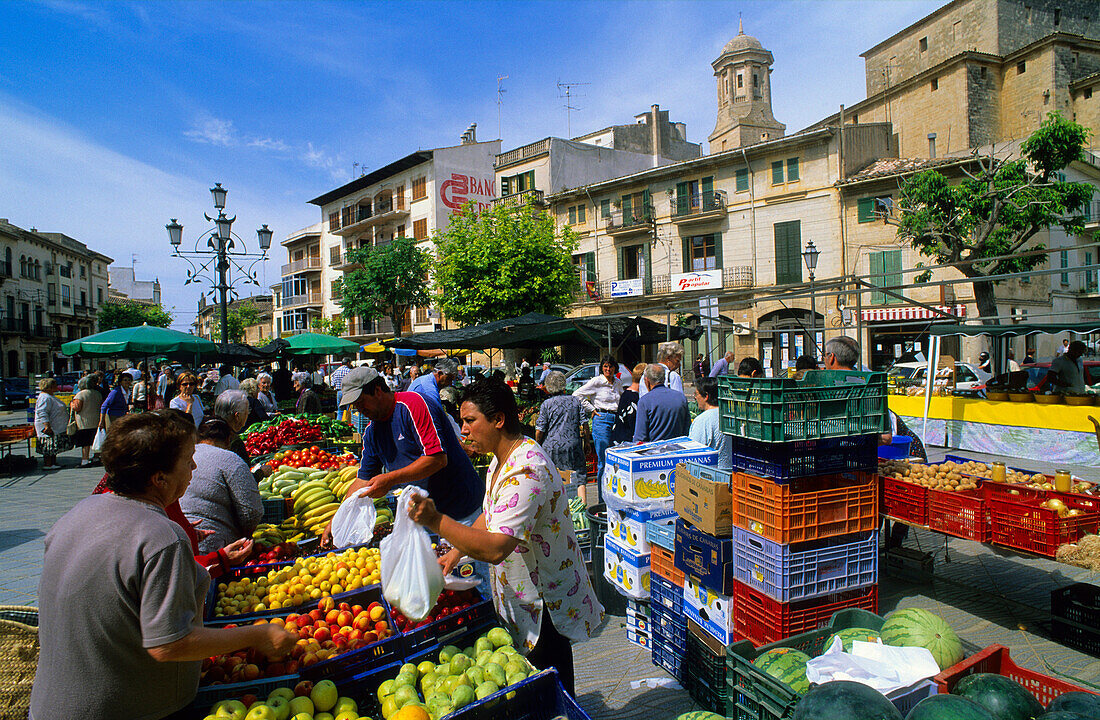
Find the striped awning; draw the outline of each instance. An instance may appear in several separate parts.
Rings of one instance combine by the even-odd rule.
[[[862,310],[862,322],[894,322],[912,320],[924,320],[947,319],[925,308],[913,306],[866,309]],[[966,306],[962,304],[951,306],[937,306],[938,309],[960,318],[966,318]]]

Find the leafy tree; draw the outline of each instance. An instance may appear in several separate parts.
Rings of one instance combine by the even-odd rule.
[[[97,316],[100,331],[139,326],[146,324],[159,327],[169,327],[174,317],[160,305],[152,305],[129,300],[107,302],[99,308]]]
[[[572,303],[577,285],[577,277],[572,258],[577,242],[577,235],[569,227],[557,232],[553,217],[531,205],[519,210],[500,206],[478,213],[468,204],[462,212],[453,214],[447,228],[434,236],[438,257],[434,287],[437,303],[447,316],[467,326],[534,312],[559,315]]]
[[[313,317],[311,325],[315,332],[337,336],[343,335],[347,328],[347,323],[342,315],[337,315],[331,318],[326,318],[322,316]]]
[[[396,337],[401,334],[402,321],[411,306],[427,306],[431,301],[427,280],[430,263],[430,255],[417,246],[414,240],[402,237],[387,245],[349,250],[347,254],[349,262],[360,263],[361,268],[345,274],[341,282],[343,294],[341,304],[344,318],[358,316],[368,320],[390,317]]]
[[[236,343],[244,341],[246,327],[247,328],[257,324],[261,321],[261,313],[251,301],[246,301],[241,303],[236,307],[229,309],[227,316],[229,341]],[[220,340],[220,326],[217,336]]]
[[[974,170],[963,169],[965,179],[955,185],[935,169],[922,172],[902,183],[896,216],[886,221],[898,226],[898,237],[911,243],[921,254],[940,264],[950,264],[972,281],[979,315],[994,324],[997,312],[993,281],[981,279],[995,275],[1027,272],[1046,262],[1045,254],[1018,255],[1039,231],[1058,225],[1071,235],[1083,232],[1084,219],[1080,212],[1092,198],[1093,189],[1090,184],[1059,181],[1057,173],[1072,162],[1082,159],[1091,130],[1051,113],[1041,127],[1021,144],[1021,158],[998,157],[991,151],[988,156],[974,155]],[[1043,250],[1043,244],[1031,244],[1027,250]],[[924,282],[929,272],[916,279]]]

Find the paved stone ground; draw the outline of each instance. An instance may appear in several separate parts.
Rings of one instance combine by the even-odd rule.
[[[935,578],[930,584],[883,576],[880,591],[880,612],[887,612],[897,607],[921,606],[943,615],[964,639],[982,647],[996,642],[1008,646],[1016,663],[1052,675],[1061,675],[1100,686],[1100,659],[1067,648],[1050,639],[1049,591],[1080,580],[1100,584],[1097,574],[1034,557],[1025,557],[954,537],[946,544],[942,536],[918,529],[911,534],[906,546],[935,554]],[[38,470],[15,476],[0,476],[0,604],[36,605],[44,534],[75,502],[89,494],[101,475],[102,468],[78,469],[79,455],[72,451],[60,457],[63,469],[47,473]],[[650,652],[626,642],[624,618],[612,616],[594,638],[575,647],[578,700],[593,718],[668,718],[699,707],[664,671],[650,664]],[[23,413],[0,413],[0,425],[25,421]],[[1071,468],[1086,477],[1100,477],[1094,468]],[[1054,470],[1037,463],[1029,463],[1038,470]],[[932,460],[940,458],[942,451],[932,450]]]

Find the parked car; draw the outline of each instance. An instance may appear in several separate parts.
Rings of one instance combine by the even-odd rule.
[[[956,392],[965,393],[976,393],[984,391],[986,382],[993,376],[971,363],[956,361],[954,365],[954,388]],[[918,386],[922,386],[925,381],[927,369],[927,363],[915,362],[897,363],[888,370],[888,378],[892,377],[900,384]],[[942,368],[936,375],[942,376],[944,372]]]
[[[566,375],[566,385],[565,392],[570,394],[599,373],[599,362],[581,364],[575,368]]]
[[[76,372],[66,372],[57,376],[58,388],[59,392],[67,393],[74,392],[77,383],[80,377],[80,373]]]
[[[28,379],[21,377],[5,377],[0,380],[0,405],[7,407],[28,407],[30,398],[36,396],[37,393],[32,392]]]

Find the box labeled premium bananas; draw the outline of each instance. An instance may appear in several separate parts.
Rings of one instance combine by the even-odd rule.
[[[725,646],[733,642],[734,620],[731,597],[707,587],[697,578],[686,574],[684,584],[684,613],[690,624],[694,623],[701,629]]]
[[[648,599],[650,594],[650,554],[640,555],[619,546],[606,535],[604,541],[604,576],[619,589],[621,594],[634,599]]]
[[[606,536],[613,539],[616,544],[639,554],[650,554],[650,544],[646,537],[645,527],[648,521],[672,518],[676,516],[676,512],[671,507],[666,509],[649,511],[636,510],[627,508],[619,509],[608,507],[607,512],[608,527]]]
[[[676,438],[631,446],[623,446],[607,449],[606,454],[603,487],[605,496],[610,494],[629,504],[647,505],[674,497],[676,463],[690,461],[709,466],[717,466],[718,455],[716,450],[685,437]]]

